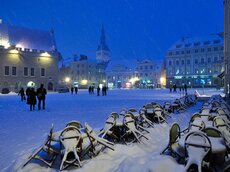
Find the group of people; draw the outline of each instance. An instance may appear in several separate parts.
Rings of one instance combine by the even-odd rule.
[[[102,96],[106,96],[107,94],[108,87],[104,86],[102,88]],[[101,90],[99,86],[98,85],[97,92],[97,96],[100,96],[100,90]]]
[[[41,103],[42,105],[42,109],[45,109],[45,101],[47,92],[46,89],[45,89],[43,84],[41,84],[41,86],[35,91],[34,87],[28,87],[26,90],[26,94],[23,88],[21,88],[20,92],[19,90],[19,94],[21,97],[21,101],[22,101],[26,100],[26,97],[24,96],[27,96],[27,104],[30,105],[30,111],[35,110],[35,106],[37,103],[37,99],[38,101],[38,110],[41,110]]]
[[[170,93],[172,93],[173,90],[173,93],[177,93],[177,86],[175,83],[174,85],[170,84],[169,89],[170,89]],[[179,91],[181,91],[179,92],[184,91],[186,95],[187,93],[187,86],[185,83],[183,86],[179,87]]]
[[[71,94],[73,94],[74,90],[76,95],[78,92],[78,87],[77,86],[75,87],[71,87]]]
[[[94,94],[94,86],[89,86],[88,91],[90,95]]]

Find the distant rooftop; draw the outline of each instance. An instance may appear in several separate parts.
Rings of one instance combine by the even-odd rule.
[[[0,45],[2,45],[6,47],[6,48],[10,46],[11,45],[15,45],[16,47],[23,48],[34,49],[46,51],[55,51],[56,49],[55,40],[54,36],[53,31],[46,31],[34,29],[27,28],[5,24],[1,22],[0,23]]]
[[[220,34],[212,34],[208,36],[202,37],[183,37],[179,40],[174,43],[169,49],[170,50],[180,49],[189,48],[193,48],[207,46],[223,45],[224,38],[223,37],[223,33],[218,33]]]

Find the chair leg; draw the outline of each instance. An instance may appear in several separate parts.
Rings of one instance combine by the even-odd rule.
[[[169,145],[160,153],[161,155],[164,154],[167,149],[168,151],[169,146]]]
[[[62,162],[60,167],[60,171],[61,171],[65,168],[63,167],[67,157],[67,153],[66,151],[63,157]]]
[[[78,162],[80,167],[82,166],[81,161],[80,163],[80,159],[77,153],[76,148],[75,148],[73,152],[74,152],[75,158],[76,158]]]

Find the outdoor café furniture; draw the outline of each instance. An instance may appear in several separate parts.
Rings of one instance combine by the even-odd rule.
[[[53,133],[53,124],[52,126],[44,144],[33,153],[24,164],[23,166],[27,165],[32,159],[36,159],[39,160],[44,163],[48,166],[51,167],[56,159],[59,153],[59,146],[60,148],[59,142],[59,138],[60,132]],[[43,155],[42,153],[43,151]]]
[[[204,133],[195,131],[196,132],[190,132],[190,133],[186,135],[184,143],[185,152],[186,160],[187,160],[185,168],[187,172],[188,170],[189,172],[190,167],[195,164],[198,168],[198,172],[202,172],[202,163],[205,157],[212,149],[212,145],[210,140]]]

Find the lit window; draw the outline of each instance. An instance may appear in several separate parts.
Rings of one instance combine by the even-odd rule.
[[[7,76],[11,75],[10,74],[10,70],[9,66],[5,66],[4,69],[4,74]]]

